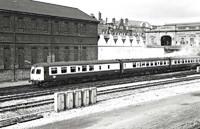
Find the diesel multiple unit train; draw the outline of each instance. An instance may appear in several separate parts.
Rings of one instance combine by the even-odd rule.
[[[112,78],[126,76],[142,75],[146,74],[161,73],[172,71],[177,71],[190,69],[195,67],[200,64],[200,57],[166,57],[162,58],[131,59],[113,60],[90,61],[68,62],[60,62],[44,63],[40,63],[34,64],[31,68],[30,77],[30,81],[31,81],[33,85],[38,85],[38,86],[55,84],[66,83],[70,83],[80,81],[90,81],[94,80]]]

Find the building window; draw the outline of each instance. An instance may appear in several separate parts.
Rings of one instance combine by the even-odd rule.
[[[56,21],[54,23],[54,30],[55,34],[58,34],[59,30],[59,23],[60,22]]]
[[[24,52],[24,48],[23,47],[19,47],[18,50],[18,67],[20,68],[24,68],[25,64],[25,60],[24,55],[25,55]]]
[[[11,67],[11,58],[10,60],[11,56],[11,52],[9,47],[4,47],[3,55],[4,69],[10,69]]]
[[[65,22],[64,31],[65,34],[68,34],[69,30],[69,23],[67,22]]]
[[[48,57],[51,58],[49,56],[48,47],[44,47],[43,52],[43,61],[46,62],[48,61]]]
[[[65,51],[64,49],[65,53],[65,61],[69,61],[69,55],[70,51],[69,53],[69,47],[65,47]]]
[[[44,20],[43,23],[43,30],[44,32],[48,32],[48,20]]]
[[[78,61],[78,47],[74,47],[74,61]]]
[[[24,19],[20,17],[18,19],[18,29],[24,29]]]
[[[74,34],[78,34],[78,23],[74,23]]]
[[[4,20],[3,25],[5,28],[10,28],[10,17],[8,16],[4,16]]]
[[[31,50],[31,62],[32,64],[37,63],[37,57],[38,59],[37,55],[37,51],[36,47],[32,47]]]
[[[37,23],[36,19],[31,19],[31,30],[36,30],[37,28]]]

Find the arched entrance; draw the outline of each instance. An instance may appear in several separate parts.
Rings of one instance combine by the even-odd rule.
[[[161,39],[161,46],[171,46],[172,44],[172,38],[169,36],[162,36]]]

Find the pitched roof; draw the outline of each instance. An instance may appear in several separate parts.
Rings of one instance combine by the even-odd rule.
[[[13,11],[27,13],[38,14],[52,16],[68,18],[77,19],[92,21],[99,22],[94,18],[93,18],[87,14],[77,8],[70,7],[58,5],[41,2],[30,0],[0,0],[0,10]]]

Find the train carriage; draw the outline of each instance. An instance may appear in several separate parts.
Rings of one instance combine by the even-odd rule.
[[[34,64],[31,68],[31,76],[30,81],[34,84],[38,85],[42,85],[45,83],[51,83],[53,82],[54,84],[64,82],[68,82],[66,83],[73,82],[83,80],[96,80],[98,77],[98,79],[102,77],[107,77],[120,74],[120,66],[119,61],[115,60],[107,60],[105,61],[89,61],[69,62],[62,62],[44,63],[40,63]]]
[[[173,69],[175,71],[184,70],[188,70],[194,68],[196,68],[200,63],[200,57],[198,56],[194,57],[172,57],[171,60],[171,69]]]
[[[168,58],[145,58],[147,59],[141,58],[143,59],[131,59],[123,60],[123,73],[125,74],[138,75],[157,73],[161,72],[165,72],[169,70],[170,66],[170,59]]]

